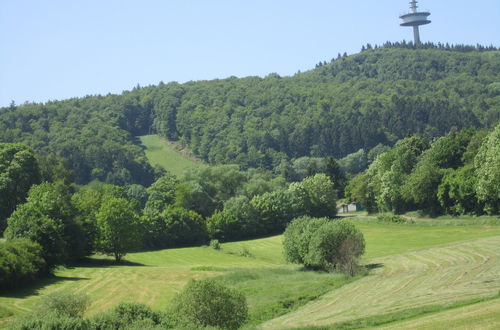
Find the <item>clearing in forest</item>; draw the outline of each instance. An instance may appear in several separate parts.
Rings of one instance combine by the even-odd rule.
[[[179,176],[188,168],[193,168],[206,166],[204,163],[185,152],[178,150],[173,143],[157,135],[147,135],[138,137],[145,148],[145,154],[149,161],[153,165],[159,165],[174,175]]]

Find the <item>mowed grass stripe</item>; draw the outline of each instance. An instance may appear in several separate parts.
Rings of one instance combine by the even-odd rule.
[[[496,295],[500,289],[500,281],[498,277],[500,270],[500,235],[462,243],[452,244],[448,246],[372,259],[371,261],[383,266],[374,270],[372,275],[333,291],[296,311],[265,323],[263,328],[283,328],[314,325],[328,325],[366,317],[396,312],[427,305],[452,303],[471,299]]]
[[[265,301],[272,305],[275,298],[287,300],[286,294],[296,298],[304,295],[313,296],[323,292],[321,288],[338,287],[335,282],[326,287],[322,274],[293,273],[293,266],[286,265],[283,259],[281,236],[238,242],[224,243],[220,252],[207,247],[194,247],[135,253],[128,254],[125,258],[130,264],[117,266],[98,256],[94,256],[89,263],[77,265],[73,268],[62,268],[56,271],[56,278],[39,281],[35,284],[0,297],[0,305],[10,313],[21,314],[33,308],[40,296],[58,290],[71,290],[88,293],[92,302],[89,315],[116,305],[123,299],[145,303],[156,309],[164,309],[175,295],[189,279],[245,273],[245,268],[251,273],[257,272],[258,279],[249,284],[248,291],[244,283],[233,282],[235,287],[244,290],[253,308]],[[462,241],[484,236],[500,235],[500,227],[482,226],[467,226],[465,234],[463,227],[427,227],[379,224],[375,222],[358,224],[365,235],[368,255],[385,256],[408,251],[420,250],[436,245],[449,244],[450,241]],[[384,283],[367,283],[367,289],[379,286]],[[251,257],[239,256],[244,249],[249,250]],[[12,318],[8,316],[0,319],[0,327],[7,320]],[[459,254],[466,260],[474,260],[473,256]],[[289,286],[286,290],[280,287],[281,281]],[[261,308],[255,309],[256,313],[266,312]],[[402,272],[410,265],[401,265]],[[390,238],[391,245],[385,241],[386,236]],[[435,229],[442,235],[436,238]],[[285,273],[279,274],[284,267]]]
[[[396,322],[375,328],[378,329],[393,330],[400,329],[404,329],[408,330],[417,329],[425,330],[446,329],[462,330],[477,329],[498,329],[500,326],[500,298],[477,303],[471,305],[455,308],[414,318],[408,320]]]

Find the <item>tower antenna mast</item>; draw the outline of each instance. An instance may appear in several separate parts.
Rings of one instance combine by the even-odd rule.
[[[414,44],[417,46],[421,44],[419,29],[419,25],[426,25],[432,22],[427,17],[432,13],[425,11],[420,13],[418,10],[417,0],[412,0],[410,3],[411,12],[399,16],[404,21],[399,25],[404,26],[409,26],[413,27],[414,37]]]

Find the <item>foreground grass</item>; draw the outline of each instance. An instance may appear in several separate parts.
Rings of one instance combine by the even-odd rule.
[[[500,298],[494,299],[486,299],[485,301],[472,304],[466,304],[463,306],[459,306],[452,308],[446,308],[442,311],[437,313],[431,313],[418,318],[414,318],[404,321],[392,323],[390,325],[378,327],[381,329],[426,329],[430,330],[439,329],[490,329],[498,329],[500,326]]]
[[[153,165],[158,165],[162,167],[177,176],[179,176],[188,168],[193,168],[205,166],[202,162],[186,155],[174,147],[174,145],[162,138],[156,135],[147,135],[138,137],[145,148],[145,154],[149,161]]]
[[[453,316],[461,323],[469,328],[473,322],[475,328],[479,328],[476,320],[483,317],[488,314],[492,314],[492,317],[488,321],[492,326],[498,325],[500,321],[500,315],[496,312],[500,306],[500,295],[495,296],[469,300],[451,304],[439,305],[432,305],[404,310],[398,312],[362,318],[334,324],[328,326],[308,327],[298,328],[302,330],[323,330],[372,328],[383,329],[403,329],[416,328],[420,329],[424,327],[431,329],[450,328],[452,324],[454,328],[458,322],[450,322]],[[463,315],[464,310],[470,311],[474,311],[475,316],[472,320],[470,315]],[[495,324],[491,324],[492,318],[495,322]],[[484,308],[487,306],[492,308]],[[496,309],[493,314],[493,309]]]
[[[353,328],[378,325],[442,310],[440,306],[458,306],[471,300],[487,298],[498,294],[500,287],[498,276],[500,272],[500,235],[491,237],[481,238],[426,249],[369,259],[375,268],[369,276],[330,292],[296,311],[265,323],[264,328],[274,329],[302,326],[323,326],[337,328]]]
[[[29,312],[37,302],[40,296],[58,290],[70,290],[88,294],[92,302],[88,312],[88,316],[107,309],[123,301],[133,301],[147,304],[158,310],[166,309],[174,296],[189,280],[207,277],[215,277],[231,286],[243,291],[248,300],[252,325],[297,309],[327,292],[336,292],[372,277],[377,276],[377,272],[386,269],[385,265],[391,262],[405,266],[408,262],[408,258],[398,259],[401,253],[424,250],[434,246],[445,246],[451,243],[466,242],[483,237],[500,235],[500,227],[488,226],[442,227],[406,225],[379,224],[374,221],[355,220],[364,233],[367,245],[367,257],[362,262],[367,263],[384,263],[384,267],[373,270],[374,274],[354,282],[340,275],[301,271],[299,267],[285,264],[282,254],[281,235],[255,240],[222,244],[222,250],[217,251],[207,247],[194,247],[128,254],[125,258],[126,262],[121,265],[116,265],[108,258],[95,256],[84,263],[65,268],[57,269],[55,277],[43,280],[9,294],[0,296],[0,326],[15,315]]]

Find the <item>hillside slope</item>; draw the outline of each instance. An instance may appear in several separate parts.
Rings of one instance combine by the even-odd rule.
[[[500,52],[495,50],[479,51],[470,49],[466,52],[452,49],[410,49],[397,47],[372,49],[351,56],[338,58],[313,70],[288,77],[271,74],[264,78],[254,77],[167,84],[134,89],[121,95],[95,96],[40,104],[29,104],[0,109],[0,142],[25,142],[40,154],[52,154],[69,159],[69,166],[76,172],[78,183],[98,179],[113,183],[150,182],[151,170],[144,163],[143,153],[134,146],[137,142],[133,136],[156,133],[171,140],[178,140],[199,157],[211,164],[236,163],[246,167],[283,168],[289,159],[304,156],[344,156],[361,148],[368,150],[380,143],[390,145],[409,134],[423,134],[431,137],[443,135],[453,127],[492,127],[500,118]]]
[[[263,328],[272,329],[316,325],[328,325],[407,310],[430,305],[443,305],[477,298],[497,295],[500,289],[498,274],[500,270],[500,235],[447,246],[389,256],[370,260],[373,264],[381,265],[370,276],[333,291],[296,311],[265,323]]]

